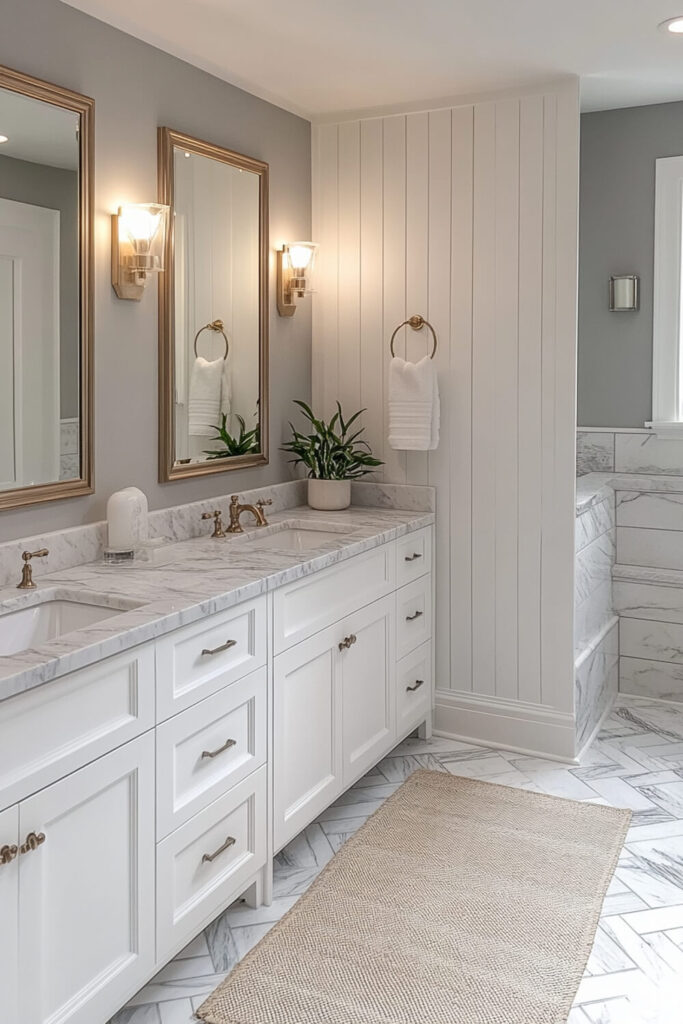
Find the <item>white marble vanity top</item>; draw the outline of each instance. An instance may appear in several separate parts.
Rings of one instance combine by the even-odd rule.
[[[37,647],[0,658],[0,701],[219,611],[435,522],[433,513],[355,506],[340,512],[318,512],[306,507],[291,508],[268,517],[272,527],[301,520],[341,524],[343,531],[330,534],[318,548],[303,553],[274,547],[259,551],[252,543],[268,533],[245,522],[244,533],[216,541],[208,536],[179,542],[172,547],[172,561],[163,565],[108,566],[98,560],[38,577],[38,590],[25,594],[12,587],[0,589],[0,615],[47,596],[84,602],[96,597],[97,603],[127,610]]]

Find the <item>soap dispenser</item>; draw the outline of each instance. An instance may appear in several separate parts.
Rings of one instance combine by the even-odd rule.
[[[144,493],[138,488],[131,486],[112,494],[107,503],[108,546],[105,550],[105,560],[113,563],[131,561],[135,556],[135,551],[148,541],[148,502]]]

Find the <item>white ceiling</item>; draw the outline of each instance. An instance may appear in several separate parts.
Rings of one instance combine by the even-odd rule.
[[[79,167],[79,145],[77,135],[78,117],[76,113],[22,95],[6,89],[0,89],[0,134],[8,136],[8,142],[0,145],[0,157],[9,157],[60,168],[74,170]]]
[[[657,31],[658,22],[683,13],[683,0],[474,0],[299,0],[294,3],[268,0],[62,0],[283,107],[316,119],[338,112],[412,105],[511,88],[526,88],[560,75],[580,75],[584,110],[593,110],[683,99],[683,37]]]

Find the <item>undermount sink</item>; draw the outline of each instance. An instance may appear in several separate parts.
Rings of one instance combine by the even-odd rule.
[[[20,608],[0,614],[0,656],[12,655],[57,638],[121,613],[126,609],[107,606],[94,603],[84,603],[63,598],[49,598],[38,603],[32,603]]]
[[[323,547],[331,541],[338,540],[342,536],[348,537],[353,531],[342,524],[315,522],[308,523],[304,521],[271,528],[262,536],[249,536],[248,543],[253,547],[260,549],[273,549],[292,552],[305,552]]]

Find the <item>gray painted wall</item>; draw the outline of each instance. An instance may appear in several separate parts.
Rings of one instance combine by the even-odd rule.
[[[581,119],[581,177],[580,210],[578,389],[578,425],[583,426],[642,427],[651,417],[655,159],[683,154],[683,102],[584,114]],[[608,283],[610,274],[636,273],[641,276],[641,310],[636,313],[610,313],[608,309]]]
[[[0,541],[102,519],[109,493],[128,484],[138,485],[148,496],[151,508],[159,508],[287,479],[291,475],[285,459],[278,451],[294,397],[310,398],[311,358],[310,300],[305,300],[292,320],[278,317],[275,304],[275,263],[271,257],[270,323],[271,459],[269,467],[162,485],[157,482],[157,325],[156,284],[149,286],[141,303],[118,301],[110,284],[110,215],[121,202],[150,202],[156,198],[156,129],[163,124],[266,161],[270,164],[270,236],[272,249],[283,241],[310,236],[310,124],[55,0],[3,0],[0,63],[94,97],[95,105],[95,495],[0,513]]]
[[[60,413],[62,419],[78,416],[79,396],[79,311],[78,246],[78,175],[76,171],[0,156],[0,194],[3,198],[60,211],[60,340]]]

